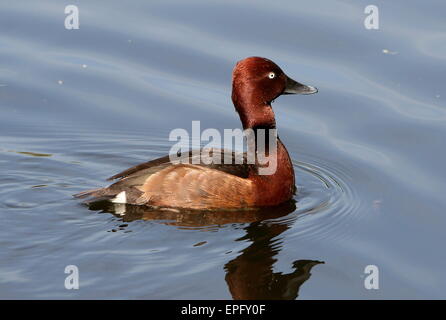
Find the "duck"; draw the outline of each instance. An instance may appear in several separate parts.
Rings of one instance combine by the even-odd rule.
[[[242,163],[205,163],[201,161],[185,161],[210,150],[192,150],[181,155],[182,161],[173,161],[169,155],[133,166],[107,179],[115,182],[106,187],[84,191],[74,195],[78,198],[86,198],[86,204],[102,201],[118,204],[145,206],[156,208],[165,208],[195,210],[238,210],[262,208],[280,205],[291,200],[296,191],[294,169],[289,153],[277,134],[273,138],[276,146],[267,152],[274,156],[276,163],[275,170],[269,174],[259,174],[259,169],[264,165],[257,160],[253,163],[246,162],[246,152]],[[258,145],[258,130],[276,129],[275,115],[271,105],[275,99],[282,95],[295,94],[313,94],[318,92],[317,88],[300,83],[287,76],[277,64],[267,58],[259,57],[248,57],[236,63],[232,73],[232,101],[241,121],[244,130],[253,130],[255,137],[255,144]],[[235,157],[235,151],[213,148],[211,154],[222,159],[226,156]]]

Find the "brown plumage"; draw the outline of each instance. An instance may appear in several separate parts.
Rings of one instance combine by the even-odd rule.
[[[243,164],[205,164],[201,162],[194,164],[191,160],[195,155],[191,152],[181,155],[182,161],[173,161],[167,156],[137,165],[113,176],[108,180],[119,179],[116,183],[104,188],[82,192],[74,196],[82,198],[88,197],[89,201],[108,200],[115,202],[130,204],[205,210],[210,209],[230,209],[253,208],[277,205],[292,198],[295,188],[294,170],[288,153],[281,141],[277,137],[277,149],[269,150],[269,156],[274,156],[277,160],[276,170],[268,175],[258,174],[261,166],[257,160],[255,164],[247,164],[245,153]],[[238,62],[233,72],[233,86],[232,99],[245,129],[252,129],[257,135],[258,129],[275,129],[275,119],[271,103],[278,95],[296,93],[307,94],[317,92],[315,88],[303,85],[287,77],[275,63],[265,58],[251,57]],[[211,152],[220,156],[222,160],[228,155],[234,159],[235,153],[226,150],[212,149]]]

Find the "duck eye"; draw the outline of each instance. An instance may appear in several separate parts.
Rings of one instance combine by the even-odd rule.
[[[276,76],[274,72],[270,72],[268,75],[269,78],[272,79],[276,77],[274,76]]]

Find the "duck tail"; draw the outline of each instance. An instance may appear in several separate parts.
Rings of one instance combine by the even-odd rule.
[[[99,189],[94,189],[83,191],[73,195],[73,197],[78,198],[94,197],[101,196],[104,192],[104,188],[97,188]]]
[[[80,198],[88,198],[82,202],[86,204],[88,204],[87,205],[98,202],[103,201],[108,201],[112,199],[116,196],[115,192],[111,192],[108,188],[99,188],[97,189],[87,190],[73,195],[73,197]]]

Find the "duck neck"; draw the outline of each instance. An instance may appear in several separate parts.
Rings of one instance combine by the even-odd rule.
[[[257,197],[257,203],[260,205],[273,205],[281,203],[290,199],[295,191],[295,178],[294,169],[290,157],[286,148],[279,138],[277,138],[275,150],[269,149],[269,158],[274,157],[275,167],[271,165],[271,160],[266,165],[268,170],[266,174],[264,173],[265,165],[257,164],[258,172],[251,176],[258,188]]]
[[[275,116],[272,108],[270,102],[262,100],[259,94],[254,91],[249,90],[245,87],[241,87],[233,86],[232,100],[236,110],[238,113],[244,129],[269,128],[276,128]]]
[[[275,115],[269,102],[263,101],[253,91],[245,90],[241,87],[234,86],[232,98],[235,107],[240,117],[244,130],[249,129],[254,130],[255,140],[255,147],[256,161],[258,172],[253,172],[250,177],[258,188],[257,197],[258,195],[257,203],[268,205],[278,204],[291,198],[295,190],[295,178],[293,166],[287,150],[275,132],[270,136],[271,129],[276,129]],[[263,152],[271,160],[267,163],[259,161],[259,157]],[[263,134],[260,134],[260,129],[264,129]]]

